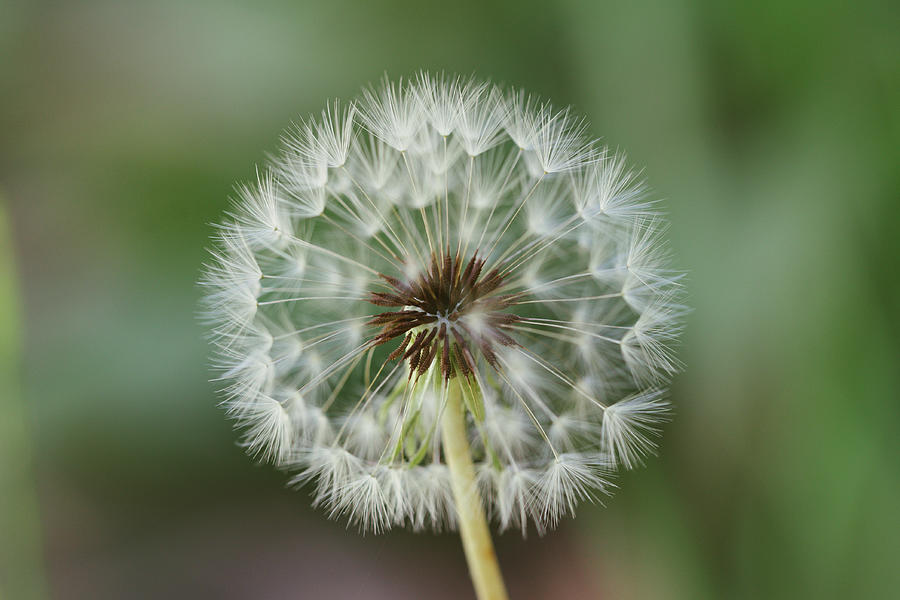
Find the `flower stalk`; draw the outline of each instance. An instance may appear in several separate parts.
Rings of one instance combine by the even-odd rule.
[[[477,486],[474,466],[467,437],[465,420],[466,416],[459,377],[453,377],[448,382],[447,402],[442,419],[442,442],[446,461],[450,472],[452,489],[456,505],[459,529],[470,574],[479,600],[506,600],[508,597],[495,552]],[[481,393],[476,389],[474,393]]]

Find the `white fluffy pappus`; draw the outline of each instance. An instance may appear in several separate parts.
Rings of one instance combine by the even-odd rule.
[[[656,449],[657,428],[667,418],[666,386],[681,367],[675,353],[684,314],[682,275],[673,269],[665,238],[665,220],[640,176],[619,152],[611,152],[586,135],[587,121],[528,94],[477,80],[422,72],[408,80],[384,80],[363,90],[358,101],[329,103],[319,115],[300,120],[284,134],[280,150],[252,182],[238,187],[233,207],[219,226],[200,282],[226,411],[241,429],[247,452],[292,473],[291,484],[316,486],[314,504],[364,530],[378,533],[396,526],[439,529],[456,527],[456,510],[439,427],[451,385],[461,393],[482,503],[500,528],[543,532],[575,513],[578,503],[610,492],[617,468],[633,468]]]

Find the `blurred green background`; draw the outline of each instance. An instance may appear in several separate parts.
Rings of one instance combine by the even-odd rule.
[[[441,69],[517,84],[585,114],[608,145],[626,149],[668,206],[679,265],[689,270],[692,314],[681,356],[689,367],[675,384],[676,419],[666,427],[660,458],[618,480],[622,490],[602,507],[587,507],[546,538],[501,535],[498,548],[513,598],[733,599],[756,598],[888,598],[900,588],[900,260],[900,38],[896,5],[861,2],[549,2],[423,1],[298,3],[61,1],[5,2],[0,11],[0,597],[19,598],[466,598],[471,594],[457,538],[399,532],[366,538],[310,509],[308,495],[283,489],[283,476],[244,457],[207,381],[207,349],[195,317],[198,271],[211,228],[226,206],[234,182],[250,178],[289,121],[388,73],[396,77],[422,68]]]

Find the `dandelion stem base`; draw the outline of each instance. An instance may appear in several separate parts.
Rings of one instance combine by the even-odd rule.
[[[465,413],[459,376],[448,381],[447,403],[442,419],[442,442],[446,461],[451,474],[452,488],[457,508],[459,530],[470,574],[479,600],[507,600],[508,597],[491,538],[488,525],[477,488],[475,473],[465,426]]]

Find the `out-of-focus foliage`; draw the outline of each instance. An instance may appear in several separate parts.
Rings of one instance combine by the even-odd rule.
[[[28,498],[37,496],[41,528],[17,527],[18,539],[0,531],[1,557],[41,544],[44,564],[0,565],[0,590],[47,590],[52,598],[255,597],[458,597],[470,592],[456,538],[402,534],[364,539],[306,508],[305,494],[282,489],[279,476],[246,460],[207,383],[206,349],[195,317],[197,274],[212,223],[225,210],[233,181],[249,179],[288,122],[381,76],[443,69],[511,83],[573,105],[592,120],[591,132],[628,151],[668,206],[679,264],[689,270],[692,314],[681,356],[689,366],[675,388],[676,419],[666,429],[660,458],[624,477],[616,497],[544,539],[501,538],[499,549],[514,597],[718,598],[887,597],[900,583],[895,563],[900,550],[898,435],[900,386],[900,202],[900,39],[890,4],[818,2],[717,3],[713,2],[375,2],[283,3],[199,2],[127,3],[95,0],[87,2],[13,2],[0,8],[0,191],[9,211],[24,322],[20,398],[0,400],[4,426],[19,418],[29,436],[0,460],[21,469],[0,494],[1,523],[29,522]]]

